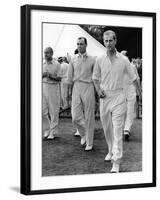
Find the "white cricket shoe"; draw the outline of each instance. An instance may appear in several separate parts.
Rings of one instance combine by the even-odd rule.
[[[48,137],[49,135],[49,130],[46,130],[44,133],[43,139],[44,137],[44,139]]]
[[[112,154],[110,153],[108,153],[105,158],[105,161],[111,161],[112,157]]]
[[[54,134],[50,134],[47,138],[47,140],[53,140],[55,138]]]
[[[88,151],[92,150],[93,146],[91,145],[89,146],[88,144],[85,149],[85,151]]]
[[[76,134],[75,132],[74,136],[80,136],[80,134],[77,128]]]
[[[112,169],[111,168],[111,173],[119,173],[119,164],[115,162],[113,162]]]
[[[84,135],[82,138],[81,136],[81,140],[80,144],[83,145],[86,143],[86,139]]]

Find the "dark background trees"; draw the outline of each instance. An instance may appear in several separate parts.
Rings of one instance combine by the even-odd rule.
[[[103,32],[107,30],[112,30],[116,32],[118,41],[117,45],[117,49],[118,51],[127,50],[129,59],[138,57],[142,58],[142,28],[127,27],[109,26],[91,25],[80,25],[80,26],[97,40],[102,44],[103,44]]]

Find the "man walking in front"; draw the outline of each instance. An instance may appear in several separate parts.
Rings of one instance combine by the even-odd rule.
[[[95,59],[87,54],[86,50],[87,46],[87,39],[84,37],[79,37],[77,41],[77,45],[78,53],[71,60],[69,65],[68,74],[68,83],[72,84],[73,85],[72,96],[72,107],[71,105],[72,119],[74,125],[75,125],[79,132],[81,137],[81,145],[85,145],[86,143],[86,147],[85,150],[87,151],[92,150],[93,146],[94,131],[95,115],[94,116],[95,108],[95,100],[94,85],[92,80],[93,68],[95,63]]]
[[[104,44],[106,48],[106,54],[98,58],[95,65],[93,74],[93,78],[96,89],[98,94],[100,98],[100,116],[102,124],[104,131],[105,138],[108,146],[108,153],[105,158],[106,161],[112,161],[113,165],[112,166],[111,172],[119,172],[119,166],[123,153],[123,141],[122,137],[123,133],[124,120],[126,109],[126,101],[125,94],[123,89],[123,85],[124,73],[127,72],[129,76],[131,81],[138,87],[137,81],[136,80],[136,76],[131,69],[129,61],[123,57],[120,53],[118,53],[115,47],[117,42],[116,33],[110,30],[103,33],[103,38]]]

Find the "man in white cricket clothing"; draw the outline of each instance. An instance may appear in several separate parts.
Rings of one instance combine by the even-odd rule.
[[[131,129],[136,115],[136,106],[135,108],[136,102],[136,97],[137,93],[136,92],[136,88],[135,86],[130,79],[130,78],[127,73],[125,73],[124,82],[124,88],[126,97],[127,105],[127,109],[125,118],[124,131],[124,135],[125,141],[129,141],[131,133]],[[135,74],[136,74],[139,86],[140,88],[140,81],[138,73],[136,68],[131,62],[131,67],[132,67]],[[121,54],[125,56],[124,58],[128,59],[127,55],[127,51],[126,50],[122,50],[124,51],[121,51]]]
[[[93,68],[95,63],[95,59],[91,56],[87,54],[86,50],[87,46],[87,39],[84,37],[79,37],[77,40],[77,44],[78,54],[77,54],[71,59],[68,70],[68,83],[73,84],[72,97],[72,106],[71,104],[72,119],[73,123],[78,130],[80,134],[81,138],[81,145],[85,145],[86,143],[86,147],[85,150],[87,151],[92,150],[93,146],[94,131],[95,115],[95,96],[94,85],[92,80]]]
[[[44,51],[44,54],[45,62],[43,65],[43,76],[42,74],[43,82],[43,113],[42,111],[43,117],[43,121],[49,125],[49,129],[45,131],[44,136],[44,138],[49,139],[51,139],[50,140],[55,138],[55,134],[59,133],[58,132],[59,111],[60,107],[60,85],[59,83],[61,79],[58,74],[59,74],[60,68],[60,64],[52,58],[53,54],[53,50],[51,47],[47,47]]]
[[[93,77],[94,83],[98,94],[100,98],[100,116],[102,124],[104,131],[105,138],[108,146],[108,153],[105,158],[106,161],[112,161],[112,167],[111,172],[119,172],[120,161],[122,157],[123,153],[123,146],[122,142],[123,142],[122,136],[123,134],[124,120],[126,109],[126,101],[125,94],[123,88],[123,81],[125,72],[127,72],[129,76],[131,81],[138,87],[137,81],[136,80],[136,76],[133,72],[130,66],[130,62],[126,59],[124,59],[122,55],[118,53],[115,47],[117,42],[116,33],[110,30],[104,32],[103,37],[104,44],[106,48],[106,54],[96,59],[96,63],[94,68]],[[139,92],[140,94],[140,89]]]
[[[69,106],[67,101],[68,89],[67,78],[68,68],[69,64],[66,62],[66,58],[64,57],[62,57],[58,60],[60,60],[61,70],[60,69],[61,84],[60,83],[61,87],[61,104],[63,105],[61,105],[63,109],[68,107]]]

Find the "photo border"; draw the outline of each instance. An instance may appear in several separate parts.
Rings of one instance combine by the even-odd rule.
[[[30,195],[33,194],[39,194],[60,193],[71,192],[90,191],[101,190],[122,189],[133,188],[156,187],[156,13],[143,12],[129,11],[109,10],[99,9],[81,8],[65,7],[49,6],[39,5],[25,5],[21,7],[21,157],[21,177],[20,190],[22,194]],[[31,80],[31,11],[34,10],[56,11],[71,12],[84,13],[101,14],[105,14],[129,16],[137,16],[148,17],[152,18],[152,36],[153,34],[152,43],[153,52],[152,54],[153,58],[152,62],[153,68],[152,81],[153,79],[152,96],[152,103],[153,101],[152,110],[153,128],[152,133],[153,141],[152,148],[152,159],[153,157],[152,165],[152,183],[132,184],[121,185],[103,186],[88,187],[72,188],[68,188],[40,190],[31,190],[31,116],[31,89],[32,85]]]

